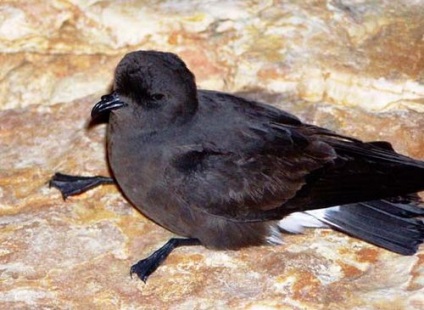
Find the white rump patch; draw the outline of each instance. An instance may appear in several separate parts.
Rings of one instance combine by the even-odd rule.
[[[306,228],[326,228],[330,227],[324,222],[328,221],[327,217],[328,213],[334,212],[338,212],[340,208],[339,206],[335,206],[329,208],[319,209],[302,212],[296,212],[289,215],[284,218],[278,222],[277,226],[272,225],[269,229],[269,234],[267,238],[268,243],[276,245],[282,244],[283,242],[281,234],[281,230],[291,233],[298,234],[303,233]]]
[[[307,228],[323,228],[328,227],[326,224],[319,220],[324,217],[318,215],[320,214],[315,214],[316,211],[320,211],[323,216],[326,209],[320,209],[320,210],[316,210],[304,212],[296,212],[291,214],[280,220],[278,224],[280,229],[286,231],[290,233],[298,234],[303,232]]]

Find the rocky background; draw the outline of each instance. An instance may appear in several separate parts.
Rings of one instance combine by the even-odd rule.
[[[104,146],[105,126],[87,129],[91,107],[109,87],[115,66],[126,52],[141,49],[155,49],[177,52],[195,73],[199,87],[234,92],[273,104],[297,114],[304,120],[366,140],[388,140],[399,151],[424,160],[424,4],[423,0],[381,1],[320,0],[296,1],[209,1],[169,0],[99,1],[65,0],[47,1],[1,0],[0,8],[0,309],[235,309],[424,309],[424,245],[416,256],[406,257],[391,253],[330,230],[312,230],[303,235],[288,235],[283,246],[250,248],[236,252],[219,252],[197,247],[177,249],[146,284],[129,277],[129,267],[162,245],[172,235],[135,211],[114,186],[106,186],[63,201],[58,191],[47,187],[48,179],[57,171],[87,175],[108,174]]]

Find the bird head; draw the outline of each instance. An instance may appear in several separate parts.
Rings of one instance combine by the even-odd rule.
[[[110,113],[112,117],[122,117],[129,122],[135,122],[141,126],[164,126],[173,122],[183,121],[195,113],[197,106],[197,90],[194,76],[179,57],[171,53],[152,51],[138,51],[127,54],[116,67],[112,93],[101,97],[101,101],[94,106],[91,113],[92,119]]]

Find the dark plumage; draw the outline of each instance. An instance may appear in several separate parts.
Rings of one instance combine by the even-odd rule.
[[[141,212],[163,227],[192,241],[173,241],[165,249],[165,253],[156,254],[132,268],[144,281],[173,248],[182,244],[199,244],[218,249],[233,249],[275,241],[278,221],[293,212],[306,211],[329,225],[365,240],[403,254],[413,254],[424,238],[424,223],[415,217],[424,215],[423,210],[416,206],[405,206],[390,199],[424,189],[424,163],[396,153],[386,141],[365,143],[316,126],[303,123],[293,115],[270,106],[221,92],[197,90],[193,75],[175,54],[152,51],[141,51],[127,54],[116,69],[112,94],[104,97],[93,109],[92,118],[110,112],[108,132],[108,157],[114,178],[125,195]],[[309,210],[345,205],[351,205],[314,212]],[[411,209],[407,216],[400,211],[403,207]],[[402,233],[406,238],[391,238]],[[379,232],[373,234],[377,224]]]

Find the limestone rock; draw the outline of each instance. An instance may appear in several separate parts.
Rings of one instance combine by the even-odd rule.
[[[108,91],[116,64],[126,52],[138,49],[158,49],[178,53],[194,72],[200,87],[239,93],[244,96],[267,102],[294,113],[304,120],[365,140],[388,140],[398,151],[424,160],[424,2],[411,0],[374,2],[341,0],[317,1],[188,1],[184,0],[84,1],[17,1],[0,2],[0,200],[0,308],[11,309],[57,308],[145,309],[262,308],[297,309],[424,309],[424,247],[414,256],[406,257],[391,253],[330,230],[311,230],[303,235],[287,235],[284,245],[276,247],[254,247],[238,251],[213,251],[200,247],[177,249],[146,284],[129,277],[129,266],[162,245],[172,235],[135,211],[115,186],[105,186],[64,201],[56,190],[48,188],[47,183],[54,172],[90,175],[108,175],[104,146],[105,126],[87,128],[90,109],[100,96]]]

